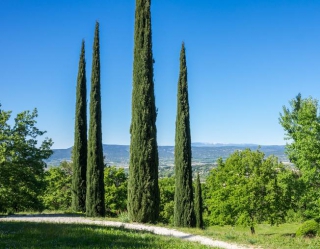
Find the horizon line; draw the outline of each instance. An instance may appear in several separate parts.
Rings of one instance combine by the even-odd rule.
[[[220,147],[235,146],[284,146],[287,144],[266,144],[248,143],[214,143],[196,142],[192,142],[191,145],[193,147],[217,147],[222,146]],[[119,144],[113,143],[107,144],[109,143],[103,143],[103,145],[118,146],[130,146],[130,144]],[[52,148],[52,150],[63,149],[68,150],[66,149],[70,149],[74,146],[70,146],[66,148]],[[174,147],[174,145],[159,145],[158,143],[158,147]],[[201,146],[195,146],[195,144],[199,144]]]

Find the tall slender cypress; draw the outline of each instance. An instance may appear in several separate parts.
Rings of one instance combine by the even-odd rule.
[[[194,202],[195,208],[196,226],[198,228],[204,229],[203,228],[203,207],[202,192],[200,180],[199,173],[197,175],[195,187],[195,204]]]
[[[192,179],[191,156],[191,145],[190,120],[188,94],[187,71],[185,49],[184,43],[183,42],[180,54],[180,69],[178,85],[177,102],[176,130],[175,137],[175,190],[174,219],[174,223],[176,226],[187,227],[195,227],[195,219],[193,195]]]
[[[101,216],[105,216],[104,183],[104,167],[103,154],[102,141],[101,118],[101,102],[100,79],[100,58],[99,35],[99,23],[96,21],[93,49],[92,69],[91,80],[90,105],[90,118],[89,131],[88,148],[87,171],[87,183],[86,206],[86,215],[92,217]]]
[[[86,96],[87,92],[86,85],[86,75],[85,48],[85,43],[83,39],[82,43],[77,80],[76,99],[75,124],[74,140],[73,155],[73,167],[72,190],[72,210],[77,211],[85,212],[86,200],[86,181],[87,159],[87,111]]]
[[[150,0],[136,0],[135,19],[134,48],[133,79],[132,102],[132,117],[130,131],[131,135],[130,152],[129,183],[128,181],[128,210],[131,220],[139,222],[148,222],[153,223],[158,219],[160,198],[158,182],[158,155],[156,133],[156,113],[153,76],[153,63],[152,44],[151,23]]]

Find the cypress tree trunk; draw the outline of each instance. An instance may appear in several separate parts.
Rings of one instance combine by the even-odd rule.
[[[156,133],[156,113],[153,76],[153,64],[152,45],[151,24],[150,0],[136,0],[135,21],[134,48],[133,80],[132,101],[132,117],[130,131],[131,135],[130,152],[130,160],[128,190],[128,210],[130,219],[139,222],[148,222],[153,223],[158,219],[160,198],[158,182],[158,157]]]
[[[176,130],[175,139],[175,194],[174,217],[174,222],[175,226],[188,227],[195,227],[195,219],[193,197],[192,179],[191,156],[191,136],[190,132],[189,109],[188,92],[186,59],[184,42],[182,45],[180,56],[180,71],[178,84],[177,105]]]
[[[105,216],[104,186],[104,168],[103,153],[102,142],[101,119],[101,103],[100,80],[100,59],[99,36],[99,22],[96,23],[93,50],[92,70],[91,79],[90,106],[90,118],[89,131],[88,148],[87,171],[87,184],[86,207],[86,215],[92,217],[101,216]]]
[[[73,167],[72,190],[72,210],[77,211],[85,212],[86,200],[86,181],[87,159],[87,111],[86,96],[87,92],[86,85],[86,72],[85,68],[86,64],[85,59],[85,44],[83,40],[82,42],[81,53],[80,57],[78,73],[77,81],[76,100],[75,126],[73,154]]]
[[[195,211],[196,223],[196,227],[199,228],[203,229],[203,206],[202,193],[200,180],[199,173],[197,175],[195,189]]]

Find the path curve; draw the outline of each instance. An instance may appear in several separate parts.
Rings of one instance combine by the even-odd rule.
[[[119,227],[127,229],[136,230],[141,230],[150,232],[159,235],[176,237],[184,240],[201,243],[201,244],[214,247],[213,246],[226,249],[242,249],[257,248],[255,247],[247,247],[238,245],[216,240],[211,239],[203,236],[190,234],[173,229],[149,225],[134,223],[125,223],[113,221],[97,220],[93,220],[89,218],[81,217],[77,217],[62,215],[29,215],[25,216],[14,216],[0,217],[0,221],[15,221],[38,222],[63,223],[70,224],[92,224],[105,226],[112,227]]]

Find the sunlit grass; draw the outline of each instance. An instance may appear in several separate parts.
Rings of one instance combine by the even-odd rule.
[[[113,228],[95,225],[63,224],[32,223],[20,222],[0,222],[0,248],[94,248],[209,248],[195,243],[191,243],[170,237],[154,235],[150,233],[119,228]],[[209,227],[203,230],[198,229],[180,228],[176,228],[172,226],[158,223],[154,226],[158,226],[172,228],[192,234],[199,234],[216,240],[220,240],[236,244],[253,246],[268,249],[300,249],[305,248],[312,249],[316,249],[320,248],[320,236],[313,238],[303,238],[295,237],[295,233],[301,223],[288,223],[277,226],[271,226],[267,224],[261,224],[256,226],[256,235],[251,235],[249,228],[238,226],[234,227],[228,226],[215,226]],[[59,212],[51,215],[80,216],[85,216],[82,214]],[[124,222],[119,218],[96,218],[93,220],[110,220]],[[18,215],[24,215],[23,212]]]
[[[198,234],[209,237],[213,239],[220,240],[236,244],[255,246],[259,246],[266,249],[300,249],[304,248],[313,249],[320,249],[320,237],[310,238],[295,237],[295,233],[298,228],[301,225],[297,223],[288,223],[277,226],[271,226],[267,224],[261,224],[256,226],[256,235],[251,235],[249,228],[245,228],[240,226],[235,227],[227,226],[214,226],[204,229],[206,230],[192,229],[185,229],[187,228],[179,229],[185,232],[196,234]]]
[[[35,223],[31,222],[0,222],[0,248],[58,248],[143,248],[173,249],[178,248],[187,249],[191,248],[200,249],[209,247],[195,243],[183,241],[181,239],[165,236],[156,235],[146,232],[131,230],[127,230],[120,228],[116,228],[94,225],[72,224]]]

